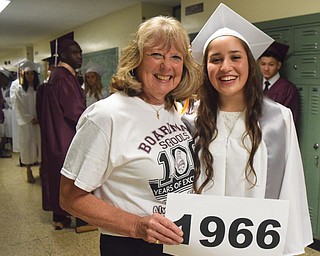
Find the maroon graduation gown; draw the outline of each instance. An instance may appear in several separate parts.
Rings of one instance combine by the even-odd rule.
[[[264,93],[267,97],[291,109],[296,127],[297,127],[299,114],[299,92],[296,86],[292,83],[284,78],[280,77],[272,86],[271,88]]]
[[[0,88],[0,123],[1,125],[4,121],[4,113],[2,109],[3,109],[4,105],[4,99],[2,94],[1,85]]]
[[[61,209],[59,204],[60,184],[60,173],[67,151],[72,139],[75,135],[77,122],[80,116],[85,109],[85,97],[82,89],[76,78],[70,71],[63,67],[57,67],[51,75],[47,84],[40,86],[37,98],[37,112],[41,130],[42,148],[41,179],[42,177],[42,204],[43,210],[52,211],[57,214],[66,215],[67,213]]]

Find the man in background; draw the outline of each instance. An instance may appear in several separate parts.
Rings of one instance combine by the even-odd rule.
[[[58,43],[58,53],[60,61],[57,66],[51,74],[47,84],[41,85],[45,87],[40,90],[37,96],[37,110],[38,118],[41,130],[42,148],[42,164],[41,168],[42,188],[42,201],[43,209],[49,211],[53,211],[53,221],[56,231],[70,226],[71,219],[68,213],[61,209],[59,204],[60,186],[60,173],[67,151],[76,131],[76,125],[79,118],[86,106],[85,101],[85,97],[80,85],[76,78],[76,70],[80,68],[82,64],[82,51],[79,45],[76,41],[70,39],[66,39]],[[86,227],[85,231],[92,230],[92,226],[80,223]],[[78,229],[78,222],[83,222],[76,218]]]
[[[268,49],[259,57],[258,62],[261,72],[263,76],[263,86],[264,94],[271,99],[291,109],[296,127],[297,127],[298,123],[300,102],[299,97],[299,92],[297,88],[293,83],[282,77],[280,75],[279,71],[284,61],[289,48],[289,46],[275,41],[274,43],[270,45]]]

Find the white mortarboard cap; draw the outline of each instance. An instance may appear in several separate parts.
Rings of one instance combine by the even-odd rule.
[[[85,74],[89,72],[95,72],[99,74],[101,78],[106,72],[106,69],[101,66],[101,65],[94,63],[91,61],[89,61],[83,68],[84,75]]]
[[[23,72],[31,71],[35,71],[39,73],[38,70],[39,72],[39,68],[40,66],[31,61],[30,62],[29,60],[25,62],[20,65],[20,69],[21,68],[25,71]]]
[[[202,63],[203,55],[205,49],[210,42],[214,39],[220,36],[229,35],[235,36],[241,39],[247,43],[250,48],[253,55],[255,59],[258,59],[260,56],[268,47],[274,40],[269,36],[245,19],[231,9],[225,5],[221,3],[213,13],[198,34],[191,44],[192,50],[192,54],[194,58],[198,63]]]

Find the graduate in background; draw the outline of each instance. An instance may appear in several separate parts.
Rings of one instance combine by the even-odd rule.
[[[24,63],[22,67],[24,71],[23,76],[23,81],[16,94],[15,103],[16,108],[15,108],[17,120],[19,127],[20,154],[21,162],[26,166],[27,172],[27,181],[30,183],[35,183],[35,179],[32,172],[31,166],[35,163],[41,163],[41,150],[40,129],[36,112],[36,92],[38,87],[40,83],[36,64],[30,61],[29,62]]]
[[[41,174],[42,180],[42,205],[44,210],[53,212],[53,223],[55,230],[61,230],[70,226],[72,221],[70,214],[62,209],[59,204],[60,188],[60,171],[72,139],[75,134],[76,125],[80,116],[85,109],[85,97],[76,76],[76,70],[81,68],[82,62],[82,52],[81,48],[77,42],[68,38],[62,37],[58,42],[56,50],[60,61],[57,66],[51,74],[47,83],[39,95],[37,95],[37,110],[41,131],[41,137],[43,141],[43,157]],[[80,219],[76,218],[76,232],[81,232],[95,230],[98,228],[89,225]]]
[[[273,42],[263,54],[259,57],[258,62],[261,72],[263,76],[263,81],[264,95],[277,102],[291,109],[296,127],[298,123],[300,102],[299,97],[299,92],[297,87],[293,83],[282,77],[280,75],[279,71],[284,61],[289,48],[289,46],[278,42]]]
[[[87,107],[96,102],[104,98],[106,98],[109,94],[102,84],[101,79],[103,75],[106,71],[102,66],[92,62],[93,61],[89,61],[85,67],[83,68],[84,78],[84,88],[86,99],[86,105]]]
[[[195,121],[195,179],[194,188],[197,193],[224,196],[289,200],[290,204],[288,220],[288,230],[283,255],[296,255],[304,253],[304,248],[313,242],[312,232],[307,200],[304,174],[298,141],[291,111],[287,108],[263,96],[261,81],[261,76],[256,60],[274,40],[268,36],[225,5],[220,4],[196,37],[192,43],[192,51],[196,59],[203,64],[204,79],[203,84],[198,94],[200,104],[193,115],[184,117],[188,126],[193,126]]]
[[[16,94],[17,92],[21,86],[22,78],[22,70],[21,66],[25,63],[27,62],[27,60],[23,60],[17,64],[17,77],[11,84],[9,93],[11,102],[12,112],[12,151],[18,153],[20,150],[20,145],[19,136],[20,138],[19,131],[19,126],[17,122],[16,111],[15,112],[16,106],[15,107]],[[19,161],[21,167],[22,165],[21,160],[19,157]]]

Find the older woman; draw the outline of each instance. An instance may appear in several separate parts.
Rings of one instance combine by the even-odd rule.
[[[193,144],[192,137],[181,120],[181,115],[177,112],[175,102],[182,102],[192,96],[199,85],[201,73],[198,66],[191,57],[189,51],[189,40],[185,30],[178,21],[172,18],[158,16],[142,23],[127,48],[123,51],[117,74],[113,78],[111,86],[113,94],[107,98],[99,101],[88,108],[83,114],[78,123],[76,135],[70,147],[62,170],[61,191],[60,201],[63,208],[72,214],[79,217],[100,228],[101,233],[100,242],[101,255],[112,255],[116,256],[129,255],[163,255],[161,243],[171,245],[182,243],[182,231],[171,221],[164,217],[167,192],[188,193],[192,192],[192,182],[194,173],[192,148]]]

